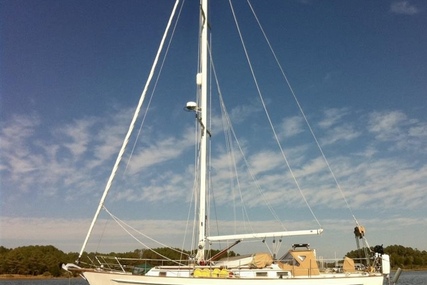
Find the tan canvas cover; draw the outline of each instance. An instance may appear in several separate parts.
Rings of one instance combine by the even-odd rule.
[[[291,271],[294,276],[307,276],[320,275],[320,273],[314,253],[312,250],[290,250],[289,252],[295,260],[294,264],[290,264],[278,262],[279,267],[283,269],[283,270],[287,270]]]
[[[345,258],[343,264],[343,271],[346,272],[354,272],[356,271],[355,268],[354,260],[350,258],[346,257]]]
[[[263,268],[272,264],[273,260],[272,256],[268,253],[256,253],[253,257],[253,259],[251,265],[257,268]]]

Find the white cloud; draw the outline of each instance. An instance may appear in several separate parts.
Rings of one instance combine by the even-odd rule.
[[[276,153],[271,151],[265,150],[260,150],[260,151],[250,157],[250,161],[249,161],[251,172],[255,175],[256,175],[268,172],[271,170],[275,170],[282,165],[283,165],[283,159],[280,153]]]
[[[336,109],[338,108],[334,108],[330,109],[324,110],[324,118],[317,124],[322,128],[329,128],[339,122],[341,122],[343,117],[349,114],[349,112],[346,108]]]
[[[137,177],[143,181],[132,181],[128,187],[131,187],[131,189],[122,190],[111,197],[112,201],[118,201],[123,200],[129,202],[146,202],[150,203],[155,202],[162,202],[167,203],[171,201],[185,201],[191,190],[193,185],[193,180],[188,179],[192,175],[185,172],[179,172],[165,172],[153,174],[148,179]],[[184,188],[188,191],[183,191]]]
[[[338,108],[331,108],[323,111],[323,116],[317,124],[321,129],[316,136],[323,146],[332,145],[338,142],[355,140],[361,136],[362,132],[357,125],[357,120],[350,116],[353,115],[351,111],[346,108],[336,109]]]
[[[66,143],[65,141],[64,146],[70,151],[72,156],[77,159],[87,151],[88,145],[91,140],[90,135],[91,137],[91,129],[95,123],[95,119],[80,119],[73,122],[73,124],[68,125],[58,131],[60,136],[66,136],[67,138]]]
[[[396,1],[392,3],[390,9],[391,12],[396,14],[413,15],[419,13],[419,9],[408,1]]]
[[[412,119],[409,119],[402,111],[385,111],[381,112],[373,112],[369,115],[367,128],[370,133],[374,134],[376,139],[380,141],[393,142],[392,148],[401,149],[411,149],[425,153],[427,150],[427,123]]]
[[[356,152],[355,153],[355,154],[369,159],[370,158],[371,158],[376,154],[378,154],[378,150],[375,147],[371,146],[367,146],[366,148],[360,151]]]
[[[305,164],[302,168],[295,172],[296,176],[299,177],[303,177],[319,173],[325,171],[325,163],[322,157],[319,157],[312,160]]]
[[[239,105],[231,110],[231,112],[229,112],[230,119],[234,125],[242,122],[246,119],[252,117],[256,114],[260,112],[261,110],[259,106],[251,105]]]
[[[356,131],[352,125],[348,124],[344,124],[340,126],[337,126],[327,131],[325,136],[322,139],[322,144],[325,145],[333,144],[339,141],[348,141],[353,140],[357,138],[361,135],[361,131]]]
[[[8,184],[18,185],[14,191],[6,190],[5,200],[14,199],[30,191],[38,191],[37,195],[53,196],[60,191],[70,199],[76,199],[82,195],[88,195],[95,187],[97,191],[105,186],[94,178],[101,177],[104,182],[112,164],[102,167],[94,167],[111,161],[121,143],[121,137],[125,120],[119,120],[114,116],[102,122],[98,119],[79,120],[63,127],[61,132],[54,133],[70,133],[55,143],[48,136],[44,138],[34,136],[41,123],[21,116],[2,128],[2,166],[3,185],[8,180]],[[181,163],[176,172],[157,171],[128,178],[123,192],[114,197],[118,200],[140,201],[144,199],[155,201],[162,199],[174,199],[185,196],[178,193],[180,187],[191,187],[193,181],[183,181],[180,176],[191,177],[188,167],[193,164],[191,160]],[[405,146],[409,149],[426,150],[426,124],[409,118],[401,111],[373,112],[368,117],[367,131],[375,135],[376,141],[393,141],[397,150]],[[187,151],[191,152],[194,136],[189,131],[179,137],[166,137],[150,141],[147,150],[136,151],[129,167],[129,174],[134,175],[149,166],[153,166],[181,156]],[[289,178],[284,161],[280,153],[267,149],[258,149],[248,158],[252,173],[265,183],[264,188],[273,197],[277,196],[276,192],[283,188],[274,185],[292,185],[291,180],[280,182],[285,177]],[[376,163],[382,162],[376,157],[379,152],[374,142],[370,142],[365,149],[359,149],[354,153],[368,155],[371,164],[335,160],[340,175],[349,180],[352,174],[357,174],[354,187],[359,187],[360,181],[371,181],[372,173],[367,177],[368,170],[387,171],[380,168],[395,165],[393,173],[409,176],[398,167],[405,165],[405,161],[382,163],[377,168]],[[299,147],[286,149],[289,160],[298,178],[307,183],[315,181],[325,181],[326,177],[318,170],[318,166],[324,163],[320,160],[307,160],[306,155],[297,149],[307,149],[299,144]],[[339,125],[337,120],[350,111],[333,109],[325,112],[328,119],[322,121],[324,127],[329,126],[327,144],[334,145],[337,141],[352,140],[361,135],[350,125]],[[235,175],[230,172],[230,158],[224,155],[213,159],[215,180],[225,189],[229,182]],[[75,150],[68,153],[69,157],[59,155],[63,148],[80,140],[84,142],[76,145]],[[406,180],[398,176],[385,179],[375,178],[385,184],[395,179]],[[296,116],[288,120],[290,126],[298,125],[300,121]],[[236,153],[237,163],[242,163],[241,153]],[[422,181],[414,178],[413,185],[417,183],[422,187]],[[405,186],[397,181],[393,184],[405,189]],[[405,166],[417,173],[412,165]],[[359,169],[365,169],[364,173],[358,173]],[[94,132],[93,139],[87,134]],[[143,191],[136,190],[143,186]],[[244,181],[245,186],[250,182]],[[246,174],[240,178],[249,176]]]
[[[43,123],[25,115],[8,122],[4,122],[1,129],[2,185],[10,185],[14,187],[2,191],[2,206],[6,205],[8,213],[14,212],[10,205],[14,205],[30,193],[33,197],[47,199],[57,205],[57,196],[69,201],[90,201],[103,187],[127,124],[125,110],[118,115],[101,118],[81,119],[65,125],[59,130],[42,130],[43,136],[37,135]],[[421,158],[426,154],[426,123],[409,117],[401,111],[384,111],[361,115],[351,123],[339,124],[342,118],[353,115],[349,109],[332,109],[325,112],[326,119],[320,122],[329,138],[327,147],[333,147],[339,142],[355,140],[363,134],[364,144],[358,144],[354,155],[343,153],[329,158],[331,166],[337,176],[351,207],[359,211],[388,212],[403,209],[423,209],[427,203],[424,191],[427,182],[425,176],[427,170]],[[165,136],[162,131],[151,134],[156,130],[148,128],[149,139],[141,138],[148,150],[136,149],[128,173],[120,178],[125,182],[119,193],[112,192],[109,198],[115,203],[130,202],[142,206],[144,202],[158,204],[174,201],[184,204],[188,201],[193,185],[192,158],[188,159],[184,154],[190,153],[194,142],[194,135],[187,131],[176,136]],[[256,148],[248,158],[252,173],[258,177],[262,190],[252,185],[248,174],[238,174],[242,188],[240,195],[230,179],[236,178],[228,166],[230,159],[223,152],[212,158],[214,168],[211,174],[215,182],[216,204],[220,207],[231,206],[235,197],[239,206],[260,210],[264,201],[286,214],[294,215],[297,207],[303,204],[300,194],[296,188],[279,152],[265,147]],[[320,210],[342,210],[346,207],[327,170],[323,169],[324,163],[320,156],[306,155],[307,146],[298,142],[296,146],[289,146],[285,150],[302,189],[310,205]],[[78,243],[85,234],[87,220],[78,225],[70,221],[59,219],[51,223],[47,218],[40,227],[44,232],[52,234],[54,227],[63,224],[58,228],[66,233],[69,226],[82,226],[83,230],[65,239],[70,243]],[[6,220],[8,227],[7,237],[13,240],[12,234],[26,238],[20,232],[31,235],[32,226],[23,231],[19,227],[36,221],[25,222],[24,218],[11,218],[15,226],[9,228],[10,222]],[[302,136],[299,130],[299,119],[292,117],[287,122],[297,139]],[[181,162],[170,171],[158,168],[161,163],[169,163],[171,158],[177,158]],[[414,161],[398,152],[404,145],[409,154],[415,152],[420,161]],[[33,243],[50,244],[50,239],[38,232]],[[238,168],[243,170],[241,153],[236,153]],[[395,147],[384,150],[381,146],[384,142]],[[155,167],[155,171],[140,171],[149,166]],[[227,209],[220,214],[231,217]],[[116,242],[115,246],[123,246],[122,242]],[[68,135],[57,138],[62,132]],[[57,243],[62,243],[59,235]],[[153,226],[153,221],[146,226]]]
[[[368,130],[376,135],[377,138],[383,140],[387,140],[395,138],[400,134],[400,126],[406,122],[407,118],[405,114],[399,111],[392,111],[390,112],[374,112],[370,114]]]
[[[117,153],[117,144],[112,142],[112,138],[116,137],[118,130],[117,125],[123,128],[122,121],[117,119],[120,115],[112,115],[103,119],[95,118],[78,119],[68,124],[59,125],[52,125],[52,129],[46,129],[44,123],[32,116],[15,116],[8,121],[3,123],[0,132],[2,146],[0,151],[2,178],[2,185],[5,192],[4,197],[5,201],[17,199],[30,190],[36,197],[57,195],[60,191],[62,196],[69,192],[76,199],[80,193],[90,192],[95,184],[95,178],[105,170],[100,168],[94,169],[94,165],[99,165],[110,159],[112,154]],[[105,148],[110,152],[103,151],[101,155],[97,155],[96,149]],[[100,134],[108,127],[107,134]],[[115,147],[114,151],[110,147]]]
[[[426,173],[427,169],[425,166],[418,169],[403,161],[397,161],[390,159],[379,159],[379,160],[361,163],[353,172],[353,177],[346,182],[352,203],[356,207],[362,208],[371,207],[381,200],[381,208],[385,209],[394,207],[411,208],[415,208],[427,203],[427,201],[423,194],[426,180],[424,173]],[[357,192],[352,194],[350,188]],[[358,179],[364,179],[362,184]]]
[[[15,116],[11,119],[13,123],[3,122],[0,132],[1,144],[0,162],[2,166],[1,168],[11,174],[11,179],[15,180],[19,179],[22,175],[37,169],[40,166],[35,163],[37,158],[31,157],[31,150],[25,142],[31,138],[34,134],[36,129],[39,125],[39,118],[32,116]]]
[[[283,137],[288,138],[296,135],[304,131],[303,127],[302,127],[304,122],[303,118],[299,116],[293,116],[295,117],[285,118],[282,123],[282,128],[280,132],[280,136]]]
[[[169,136],[163,139],[153,140],[153,143],[148,146],[143,150],[133,155],[133,158],[129,165],[129,169],[132,174],[136,173],[146,168],[159,163],[175,159],[181,155],[190,147],[194,145],[194,135],[191,134],[191,132],[187,131],[180,137],[171,137]]]

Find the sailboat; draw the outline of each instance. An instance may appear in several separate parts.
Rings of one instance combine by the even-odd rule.
[[[199,133],[198,178],[199,182],[198,217],[197,225],[198,237],[196,254],[184,261],[180,261],[175,265],[146,266],[144,270],[129,272],[126,267],[120,265],[118,271],[109,265],[105,266],[100,262],[92,267],[83,267],[80,261],[96,221],[100,212],[104,209],[104,203],[131,134],[134,128],[135,122],[144,100],[149,79],[144,90],[103,194],[76,263],[63,265],[64,269],[71,272],[77,272],[92,285],[121,284],[165,284],[176,285],[201,284],[206,285],[210,284],[251,285],[259,284],[308,285],[312,284],[345,285],[355,284],[366,285],[381,285],[390,275],[390,264],[389,257],[380,247],[373,251],[368,247],[364,247],[368,256],[365,263],[356,265],[354,260],[350,258],[344,258],[342,265],[332,268],[324,268],[316,254],[316,250],[311,248],[308,243],[295,244],[279,258],[268,253],[256,252],[252,254],[218,259],[214,256],[210,257],[206,255],[208,245],[220,241],[233,241],[232,245],[226,248],[224,252],[242,241],[255,239],[263,240],[267,238],[284,239],[288,237],[322,235],[323,228],[292,231],[285,230],[214,236],[208,235],[207,226],[207,200],[206,196],[208,192],[208,142],[210,137],[208,107],[208,79],[210,55],[209,36],[210,29],[209,22],[208,0],[200,0],[200,33],[199,37],[200,43],[199,68],[196,78],[198,97],[197,102],[188,102],[185,106],[185,111],[194,112]],[[356,240],[365,242],[365,228],[357,223],[354,229]],[[178,0],[174,7],[165,32],[166,35],[178,5]],[[159,52],[165,41],[165,35],[160,44]],[[154,64],[149,77],[153,77]]]

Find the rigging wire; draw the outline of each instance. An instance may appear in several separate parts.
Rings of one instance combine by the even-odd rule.
[[[280,142],[276,131],[269,114],[261,91],[248,53],[240,28],[240,26],[237,20],[233,6],[230,0],[229,2],[233,16],[240,39],[246,58],[248,64],[260,99],[266,115],[267,119],[268,120],[274,136],[277,144],[288,168],[293,179],[295,184],[299,190],[300,194],[312,215],[316,222],[321,227],[320,223],[313,211],[306,198],[292,169],[285,153],[282,147]]]
[[[189,227],[189,223],[191,214],[191,210],[193,209],[192,204],[192,202],[196,203],[195,195],[193,195],[191,195],[191,200],[189,204],[190,206],[188,207],[187,220],[185,228],[185,233],[186,233]],[[195,222],[196,222],[194,218],[193,220],[193,225],[192,230],[193,228],[192,235],[192,239],[190,244],[192,245],[195,244],[195,234],[196,236],[195,229],[196,227]],[[185,235],[184,233],[184,238],[181,249],[183,251],[185,244],[185,240],[186,234]],[[194,194],[195,190],[196,181],[194,179],[193,181],[193,194]],[[195,208],[196,210],[196,206],[194,206],[194,210]],[[196,216],[196,213],[194,213],[194,216]]]
[[[100,246],[103,239],[104,235],[106,231],[107,226],[109,222],[109,220],[106,220],[104,223],[104,225],[102,229],[102,231],[98,240],[95,250],[95,252],[98,252],[98,250]]]
[[[144,234],[140,231],[136,229],[114,215],[105,207],[103,207],[104,209],[119,226],[128,234],[139,243],[151,251],[154,252],[163,258],[164,258],[177,264],[182,264],[178,262],[177,261],[167,257],[154,250],[150,247],[148,246],[139,239],[126,228],[129,228],[135,232],[148,239],[158,244],[171,250],[179,253],[184,255],[188,255],[185,253],[160,242]]]
[[[209,199],[208,206],[212,203],[215,216],[216,231],[219,236],[219,222],[216,204],[215,194],[213,186],[211,182],[212,181],[211,177],[212,173],[212,163],[210,163],[212,160],[212,142],[213,141],[209,140],[209,150],[208,167],[209,165],[208,172],[209,177],[208,182],[208,190],[211,195],[208,195]],[[213,61],[209,60],[209,93],[208,91],[209,97],[209,102],[212,102],[212,78],[213,74],[212,69],[212,62]],[[208,121],[209,123],[209,130],[212,130],[212,104],[208,104],[209,108],[209,113],[208,111],[209,117]],[[209,222],[207,231],[208,235],[211,235],[211,227]],[[208,43],[207,42],[209,49],[209,44],[212,40],[211,34],[209,35],[210,39]],[[210,50],[208,50],[210,58],[211,59]],[[207,216],[210,217],[210,211]],[[210,207],[207,208],[210,210]]]
[[[185,0],[184,0],[180,6],[178,14],[176,19],[166,48],[156,78],[155,82],[148,101],[147,106],[140,124],[140,126],[134,143],[128,159],[125,170],[125,174],[127,170],[134,152],[138,141],[149,110],[153,98],[161,75],[163,70],[164,65],[173,39],[175,34],[176,29],[181,15]]]
[[[278,222],[281,224],[282,228],[286,230],[286,228],[283,224],[274,210],[270,204],[266,199],[261,187],[258,182],[255,176],[250,169],[248,161],[242,148],[240,144],[229,116],[223,99],[222,94],[217,76],[213,59],[211,56],[212,68],[216,82],[218,92],[221,106],[221,110],[224,112],[224,117],[232,135],[241,154],[248,173],[265,203],[276,220]],[[245,204],[242,199],[242,207],[245,214],[244,215],[249,222],[249,216],[246,210]]]
[[[357,225],[359,224],[351,208],[341,187],[332,169],[328,160],[325,155],[321,146],[306,116],[292,87],[283,69],[271,44],[252,6],[250,0],[246,0],[255,18],[269,48],[278,66],[297,105],[301,114],[302,115],[311,134],[314,139],[316,144],[329,171],[344,201],[354,220]]]
[[[238,172],[237,167],[236,156],[234,152],[234,148],[231,146],[233,145],[232,136],[229,130],[231,123],[221,95],[220,96],[220,101],[221,109],[223,120],[223,124],[229,128],[224,128],[224,135],[226,139],[226,145],[229,152],[230,153],[229,158],[231,161],[230,165],[231,171],[229,172],[234,173],[235,177],[235,182],[237,186],[232,188],[234,208],[236,208],[235,202],[236,198],[235,197],[236,193],[235,188],[239,189],[239,196],[242,207],[242,215],[245,219],[244,220],[244,226],[246,229],[246,221],[249,221],[249,215],[246,209],[241,189],[242,189]],[[235,228],[237,228],[236,223],[237,223],[236,219],[237,215],[234,209],[235,223]],[[255,231],[250,224],[249,224],[252,232]],[[234,177],[230,177],[231,180]]]
[[[212,54],[210,45],[208,43],[208,48],[213,77],[215,78],[216,86],[219,96],[222,116],[223,129],[225,140],[226,149],[230,154],[228,159],[232,161],[229,164],[230,172],[235,174],[236,187],[230,187],[234,190],[232,191],[233,197],[233,212],[235,224],[234,227],[236,230],[237,226],[237,219],[235,199],[235,193],[234,188],[241,189],[241,185],[237,169],[236,156],[234,153],[233,144],[232,136],[229,130],[233,127],[224,103],[218,79],[215,68]],[[247,224],[246,221],[250,221],[248,212],[246,209],[242,193],[242,191],[239,191],[239,195],[242,208],[242,215],[244,218],[244,228]],[[249,223],[250,230],[253,232],[255,231]],[[234,137],[238,144],[237,136]],[[241,156],[244,156],[243,151]],[[234,185],[233,181],[230,182]],[[232,180],[232,177],[229,178]]]
[[[216,86],[217,90],[220,95],[220,100],[222,103],[221,109],[223,122],[223,126],[229,126],[228,128],[224,127],[223,129],[224,133],[226,149],[231,154],[229,157],[233,162],[229,163],[230,169],[230,173],[234,172],[237,181],[237,188],[241,189],[240,185],[240,181],[238,177],[237,165],[235,156],[232,146],[232,137],[230,132],[225,131],[232,126],[224,103],[222,99],[221,90],[219,84],[218,78],[216,72],[210,46],[208,42],[208,51],[210,63],[210,67],[212,72],[210,73],[215,79]],[[242,215],[244,218],[244,228],[246,228],[246,221],[250,221],[248,213],[246,209],[242,194],[242,191],[239,191],[242,208]],[[233,195],[233,198],[233,206],[234,224],[235,222],[234,228],[237,229],[237,222],[235,208],[236,210],[235,199]],[[253,228],[249,222],[250,231],[255,232]],[[219,231],[218,218],[217,220],[217,231],[219,235]],[[235,140],[238,142],[237,137],[234,135]],[[232,191],[234,196],[236,191]],[[229,246],[229,241],[227,241],[227,246]],[[228,116],[228,120],[224,119]],[[210,82],[213,82],[211,77]],[[230,188],[235,189],[236,187],[232,187]],[[242,243],[247,241],[241,241]],[[215,210],[217,208],[214,206]],[[244,156],[243,151],[242,154]],[[212,97],[211,100],[212,103]],[[212,112],[209,113],[212,114]],[[212,122],[212,120],[209,121]],[[233,182],[230,183],[233,184]]]

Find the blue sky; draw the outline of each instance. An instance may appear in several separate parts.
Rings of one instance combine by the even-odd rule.
[[[297,238],[283,241],[286,249],[291,243],[308,241],[324,256],[340,255],[355,248],[351,211],[366,228],[370,244],[400,244],[426,250],[427,221],[427,33],[426,1],[284,1],[270,0],[251,3],[261,22],[350,205],[351,212],[341,198],[282,78],[277,76],[277,69],[243,1],[236,2],[235,7],[260,86],[278,135],[303,192],[325,232],[321,238]],[[145,82],[174,1],[53,1],[1,0],[0,5],[1,26],[0,101],[0,158],[1,190],[0,195],[1,246],[12,247],[34,244],[52,244],[65,251],[79,251]],[[181,246],[193,186],[194,136],[192,129],[194,116],[183,111],[184,103],[195,99],[198,4],[186,1],[145,123],[131,159],[124,161],[106,205],[119,218],[165,243]],[[318,227],[293,184],[267,125],[267,121],[253,86],[227,1],[215,1],[210,21],[213,35],[212,48],[221,89],[237,135],[255,175],[263,185],[262,194],[247,185],[243,198],[252,223],[242,222],[241,210],[228,210],[235,202],[226,178],[230,174],[222,148],[214,146],[212,159],[216,210],[210,212],[229,233],[236,230],[235,215],[240,222],[236,225],[262,231],[273,231],[277,225],[269,222],[269,213],[261,202],[265,200],[283,220],[287,229],[295,230]],[[117,228],[104,213],[88,250],[115,251],[133,250],[139,246],[119,233],[106,240],[106,246],[98,244],[98,239]],[[213,141],[223,141],[219,127],[219,109],[214,108]],[[258,248],[263,244],[249,244]]]

